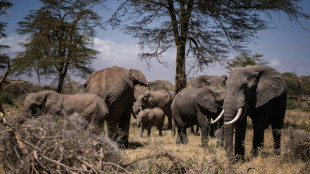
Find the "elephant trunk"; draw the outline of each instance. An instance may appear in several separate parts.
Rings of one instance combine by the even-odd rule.
[[[233,124],[225,124],[225,123],[228,123],[233,120],[237,112],[237,108],[236,103],[231,97],[231,99],[227,98],[229,99],[225,99],[223,107],[225,111],[224,114],[224,122],[225,126],[224,127],[224,146],[228,157],[232,157],[233,155]]]
[[[142,119],[138,117],[137,120],[137,126],[139,129],[142,123]]]

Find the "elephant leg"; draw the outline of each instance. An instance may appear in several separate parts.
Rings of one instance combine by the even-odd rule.
[[[117,129],[117,123],[113,121],[107,121],[108,137],[112,139],[112,140],[116,142],[118,137],[119,137],[119,131]]]
[[[253,119],[253,145],[252,154],[253,156],[257,156],[258,154],[258,147],[263,148],[264,136],[264,130],[265,126],[262,119],[261,119],[257,121],[254,121]]]
[[[235,130],[236,128],[235,135],[235,154],[237,158],[243,158],[245,154],[245,139],[246,131],[247,121],[247,117],[244,117],[236,123],[236,125]]]
[[[129,130],[131,114],[131,107],[129,107],[125,113],[124,112],[123,116],[119,122],[118,127],[120,130],[120,136],[118,142],[119,146],[122,147],[127,148],[128,146]]]
[[[195,135],[198,136],[199,134],[199,125],[196,126]]]
[[[148,123],[147,128],[147,132],[149,138],[151,134],[151,132],[152,124]]]
[[[285,112],[284,110],[284,114],[282,114],[280,115],[280,119],[278,120],[276,121],[278,122],[272,123],[272,130],[274,142],[274,146],[273,146],[275,154],[279,155],[281,154],[281,150],[280,146],[281,142],[281,130],[283,127],[283,125]]]
[[[202,147],[206,147],[208,144],[208,135],[209,127],[208,122],[206,118],[201,112],[201,111],[198,110],[197,113],[198,124],[201,130],[201,139]]]
[[[178,126],[178,132],[177,137],[176,144],[182,144],[180,143],[184,144],[188,144],[189,141],[188,140],[186,131],[186,127],[184,126]]]
[[[191,127],[190,125],[190,133],[194,135],[195,135],[194,126],[193,124]]]
[[[209,136],[213,138],[215,137],[215,132],[217,124],[213,124],[215,125],[210,125],[209,128]]]
[[[172,123],[172,114],[170,108],[169,108],[166,114],[167,114],[168,121],[168,125],[167,130],[172,130],[172,126],[173,128]]]
[[[162,125],[158,126],[157,127],[157,128],[159,132],[159,136],[162,136]]]
[[[143,134],[145,127],[144,123],[143,122],[141,128],[140,133],[140,137],[143,138]]]
[[[218,128],[217,126],[216,135],[216,147],[223,147],[224,137],[224,131],[223,126],[221,126],[218,124],[217,123]]]

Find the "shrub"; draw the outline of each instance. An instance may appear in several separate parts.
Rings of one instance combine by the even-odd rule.
[[[6,93],[4,94],[0,97],[0,103],[6,103],[11,105],[15,104],[14,103],[9,94]]]
[[[85,119],[77,115],[61,117],[53,117],[49,115],[43,115],[31,120],[18,118],[13,119],[8,119],[8,123],[14,127],[19,127],[16,129],[0,127],[0,164],[3,164],[5,171],[9,173],[94,173],[100,173],[99,170],[106,171],[113,170],[114,169],[104,164],[109,163],[119,163],[122,157],[116,143],[111,141],[110,139],[101,135],[96,135],[92,133],[87,129],[88,123]],[[22,126],[17,125],[21,122],[22,119],[24,122]],[[61,120],[62,124],[58,124]]]
[[[301,109],[306,112],[310,112],[310,103],[306,104],[308,105],[302,106],[302,108]]]
[[[284,154],[287,159],[288,156],[288,159],[297,159],[305,161],[310,161],[310,135],[309,133],[305,133],[298,130],[294,130],[293,128],[288,128],[290,129],[284,130],[284,134],[288,136],[288,140],[285,144],[284,149],[285,153]]]
[[[296,109],[296,101],[292,100],[293,99],[288,99],[287,101],[287,105],[286,109],[290,110],[295,109]]]

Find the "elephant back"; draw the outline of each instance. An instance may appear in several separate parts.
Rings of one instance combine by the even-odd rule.
[[[112,102],[116,100],[117,100],[120,95],[129,95],[128,97],[134,98],[133,97],[133,83],[131,79],[132,78],[130,75],[128,70],[124,68],[115,66],[114,67],[108,68],[94,72],[90,75],[86,85],[85,92],[96,94],[105,100],[108,105]]]
[[[227,76],[225,75],[219,77],[219,76],[202,75],[196,77],[191,81],[191,85],[189,86],[196,88],[201,88],[205,86],[212,86],[220,88],[225,88],[225,81],[227,80]]]

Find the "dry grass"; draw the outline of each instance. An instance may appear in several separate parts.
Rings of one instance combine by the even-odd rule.
[[[248,122],[249,128],[247,129],[245,145],[246,147],[246,161],[241,163],[231,164],[227,158],[225,151],[221,148],[216,148],[215,145],[216,139],[211,139],[207,148],[200,148],[201,142],[200,137],[188,134],[189,141],[189,145],[175,145],[176,136],[173,136],[170,130],[163,131],[163,137],[159,136],[155,126],[152,130],[151,137],[147,137],[146,132],[144,132],[144,138],[139,138],[140,130],[136,127],[135,122],[136,120],[132,118],[132,123],[130,129],[130,135],[129,140],[130,144],[130,148],[121,151],[123,158],[123,163],[129,162],[150,155],[163,153],[167,152],[173,156],[173,160],[168,157],[158,156],[139,161],[126,168],[128,172],[133,173],[181,173],[183,172],[174,168],[180,165],[184,164],[189,168],[188,173],[286,173],[310,173],[309,162],[306,162],[299,159],[291,158],[286,158],[287,156],[283,155],[279,156],[273,155],[272,151],[273,143],[271,128],[265,130],[264,155],[260,155],[257,157],[251,157],[250,152],[252,148],[252,128],[250,119]],[[285,122],[285,127],[290,126],[303,132],[310,133],[310,114],[299,110],[288,110]],[[282,152],[290,137],[284,134],[281,142]],[[20,112],[20,108],[11,107],[5,111],[16,114]]]

